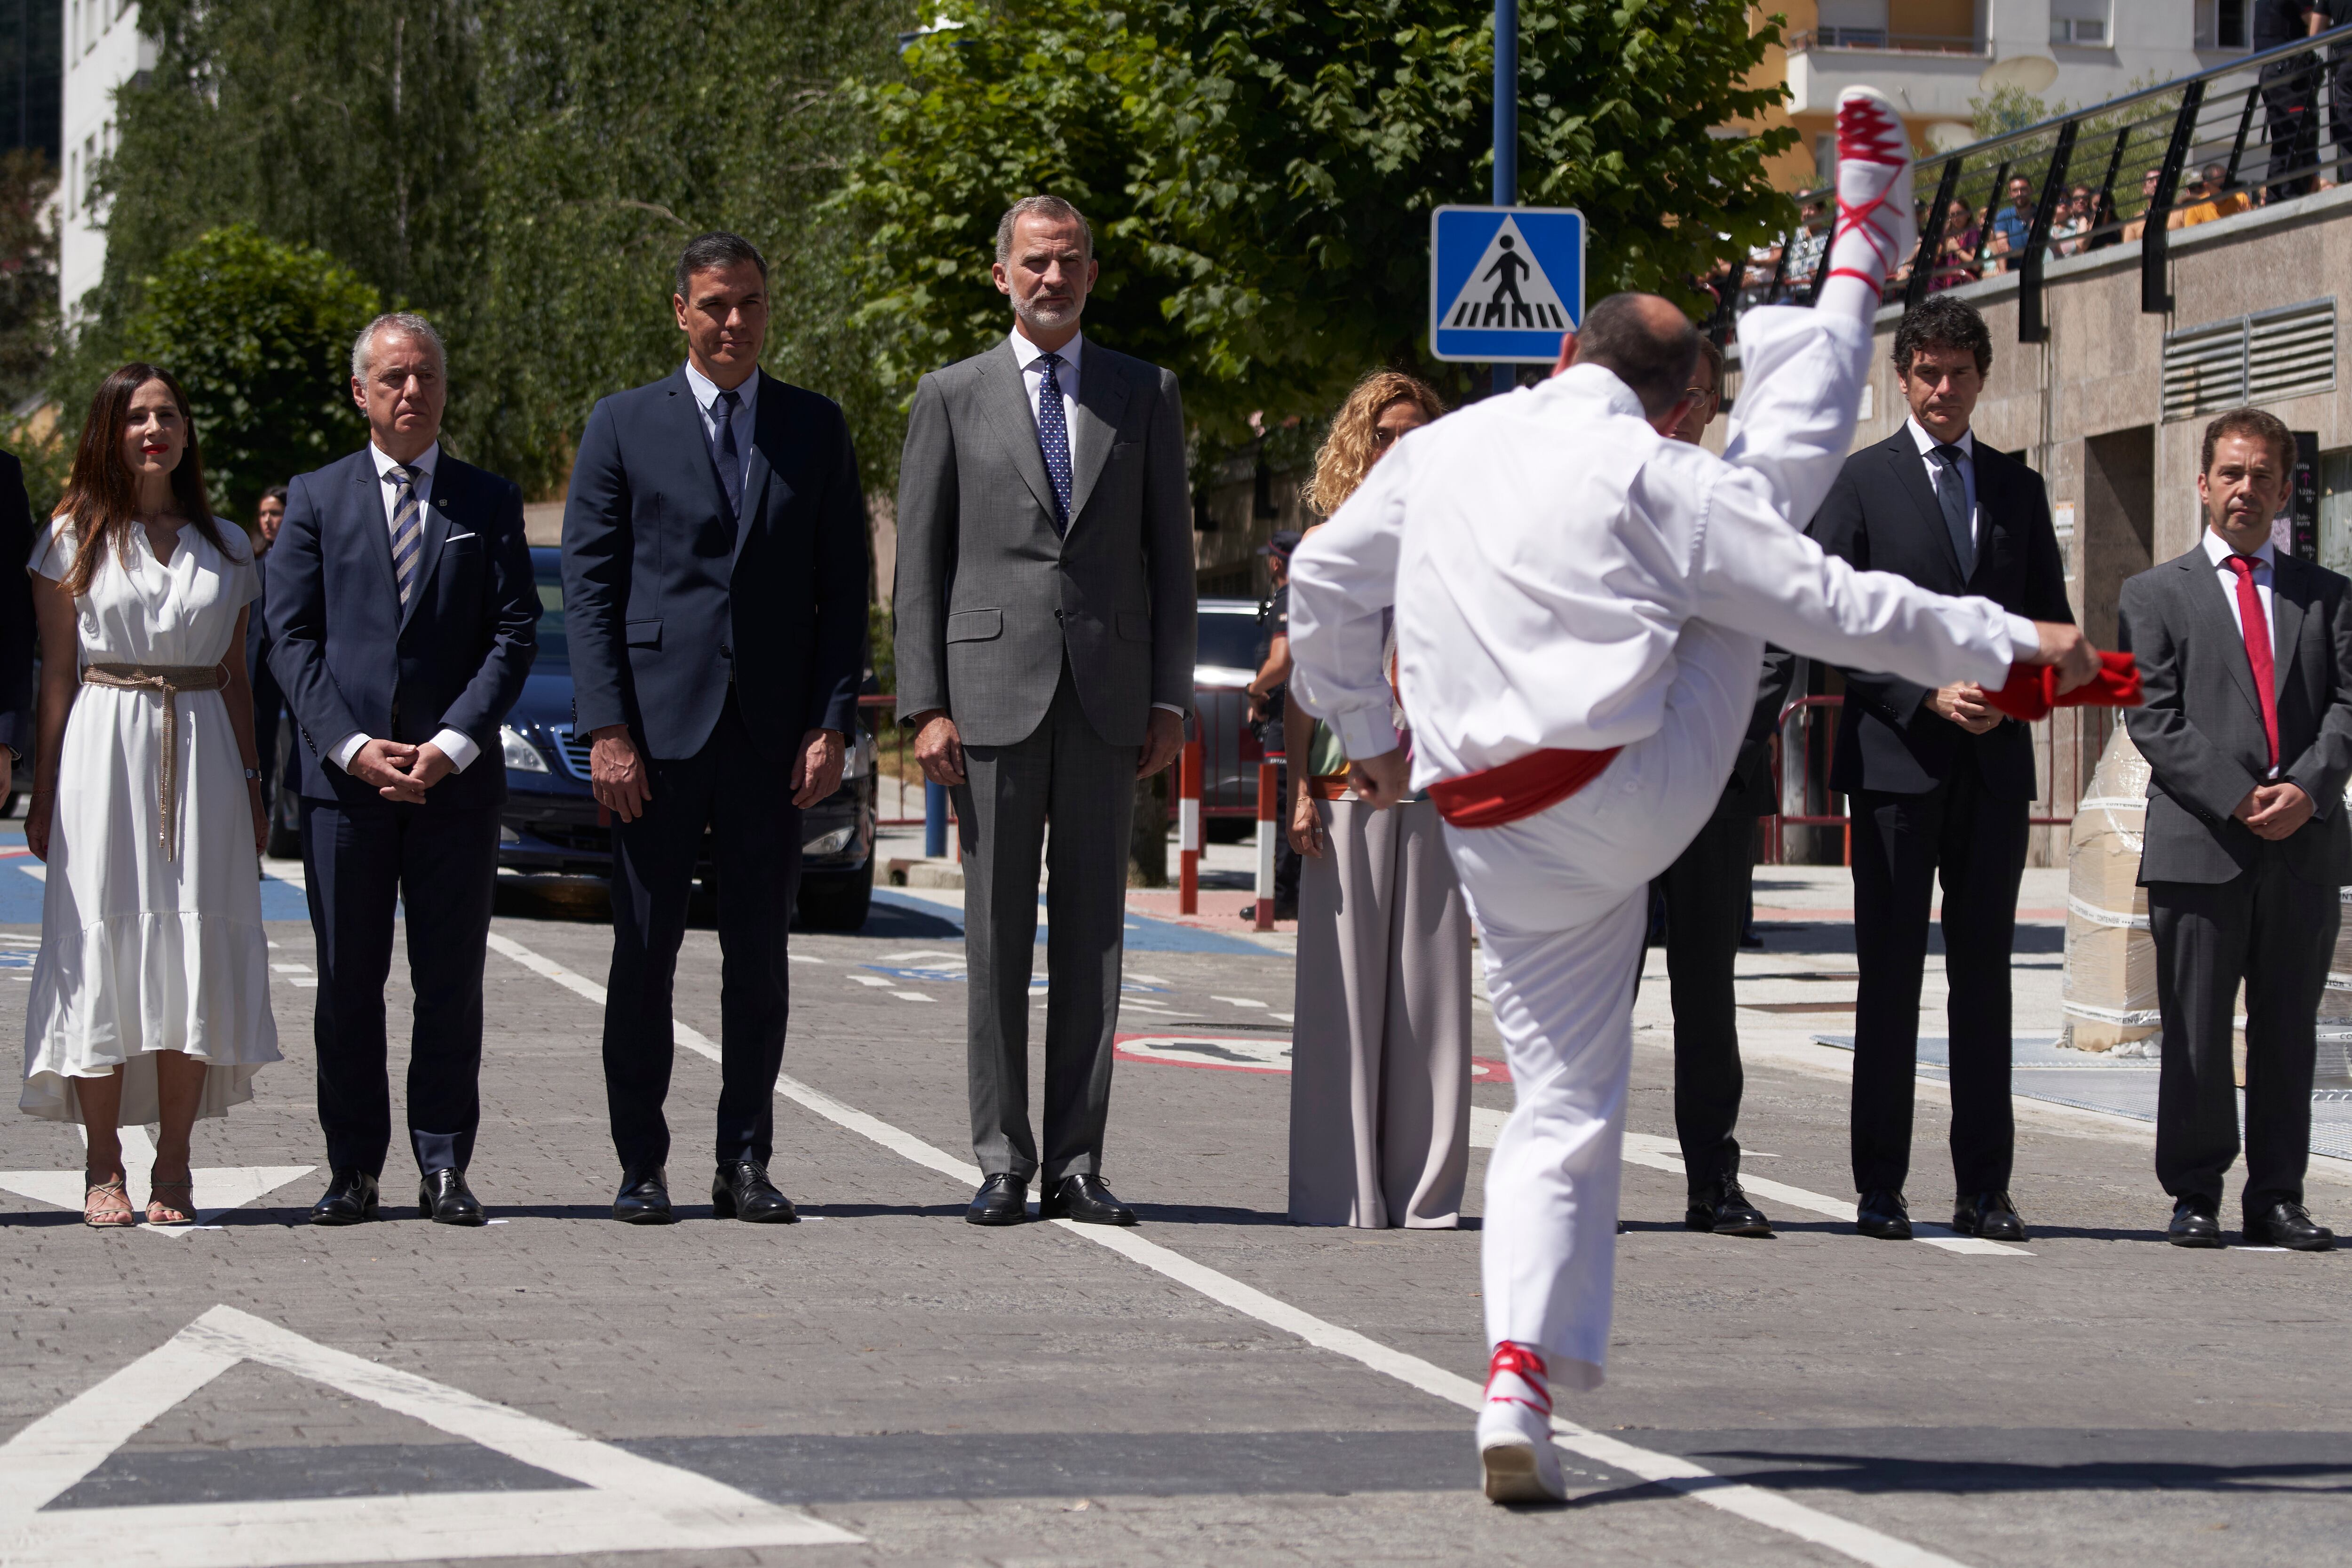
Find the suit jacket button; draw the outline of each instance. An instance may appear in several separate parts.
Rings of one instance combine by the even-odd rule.
[[[731,658],[731,646],[723,643],[718,650],[723,658]]]

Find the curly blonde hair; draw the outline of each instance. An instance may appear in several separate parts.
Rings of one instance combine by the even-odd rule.
[[[1410,374],[1385,369],[1370,373],[1355,385],[1332,421],[1328,436],[1317,455],[1313,475],[1302,500],[1307,509],[1324,519],[1333,514],[1357,489],[1381,453],[1372,437],[1380,415],[1399,400],[1413,403],[1432,423],[1448,412],[1435,389]]]

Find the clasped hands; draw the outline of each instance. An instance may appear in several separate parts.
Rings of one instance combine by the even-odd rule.
[[[2259,837],[2272,841],[2283,840],[2296,832],[2315,815],[2315,801],[2300,786],[2289,781],[2256,785],[2236,806],[2231,814]]]
[[[2098,649],[2072,624],[2036,622],[2035,626],[2039,641],[2036,656],[2026,662],[2059,668],[2058,692],[2072,691],[2097,678],[2101,668]],[[1988,703],[1981,685],[1963,681],[1932,690],[1925,700],[1931,710],[1972,734],[1984,734],[2000,722],[2003,716]]]
[[[625,822],[634,822],[644,813],[653,795],[649,773],[625,725],[609,725],[591,731],[590,768],[592,794],[597,802]],[[804,809],[824,800],[838,790],[845,763],[846,740],[841,732],[828,729],[812,729],[804,733],[794,753],[789,778],[793,805]]]
[[[453,762],[433,742],[412,745],[379,738],[369,740],[353,754],[346,769],[348,774],[377,788],[380,795],[389,802],[421,805],[429,787],[456,771]]]

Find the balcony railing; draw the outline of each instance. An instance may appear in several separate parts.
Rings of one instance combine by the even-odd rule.
[[[1834,49],[1979,56],[1988,53],[1986,43],[1974,37],[1894,33],[1885,29],[1851,26],[1824,26],[1790,34],[1787,47],[1790,53],[1802,53],[1819,49]]]
[[[2324,184],[2352,184],[2352,148],[2322,138],[2333,47],[2352,48],[2352,24],[2303,42],[2257,54],[1924,160],[1916,168],[1920,246],[1887,286],[1884,299],[1914,306],[1931,293],[2012,271],[2020,279],[2019,341],[2044,342],[2042,274],[2048,260],[2139,242],[2144,312],[2169,312],[2168,236],[2179,230],[2311,193]],[[1727,342],[1739,313],[1760,303],[1811,303],[1826,274],[1826,240],[1834,212],[1834,191],[1827,187],[1800,194],[1801,223],[1780,241],[1720,270],[1707,283],[1718,300],[1710,329]]]

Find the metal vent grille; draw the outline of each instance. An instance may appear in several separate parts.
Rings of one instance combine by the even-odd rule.
[[[2330,390],[2336,386],[2336,329],[2335,300],[2263,312],[2249,318],[2248,367],[2247,377],[2249,402],[2264,403]]]
[[[2336,384],[2336,300],[2332,298],[2261,312],[2172,334],[2164,341],[2163,414],[2168,423],[2248,404],[2264,404],[2333,389]]]

